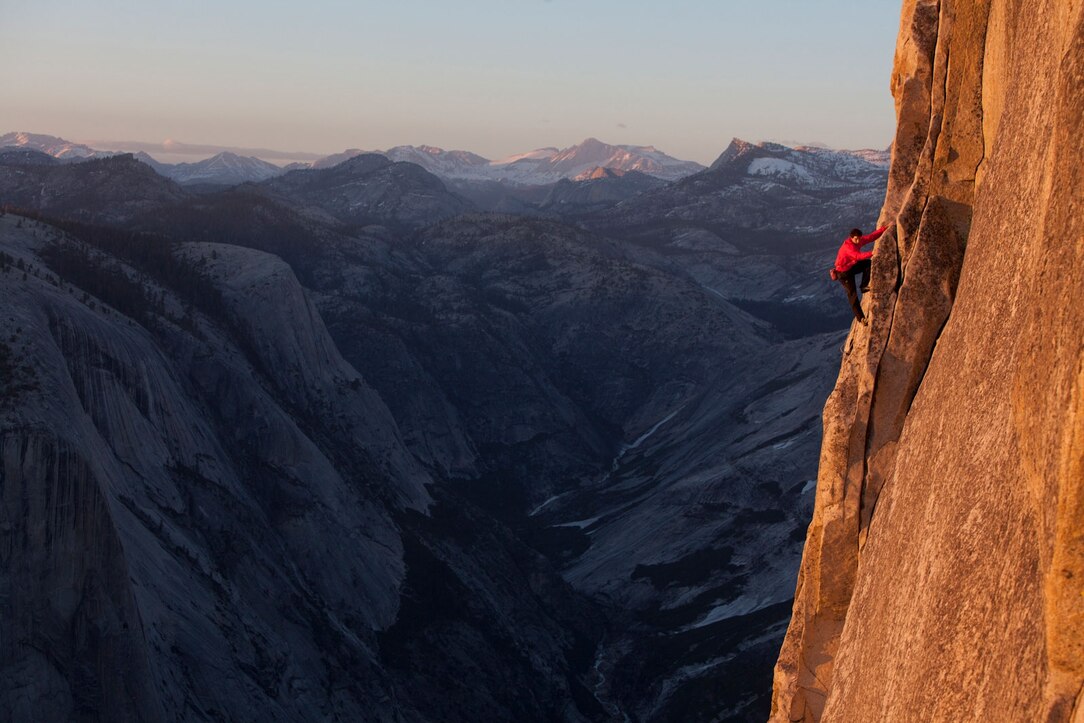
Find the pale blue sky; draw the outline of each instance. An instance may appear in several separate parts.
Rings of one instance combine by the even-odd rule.
[[[344,1],[206,0],[0,0],[0,133],[17,130],[55,134],[74,140],[164,140],[321,152],[422,143],[471,150],[492,158],[547,145],[569,146],[591,135],[612,143],[652,144],[679,157],[710,163],[733,137],[824,143],[840,148],[887,147],[895,124],[888,80],[899,21],[899,0],[577,0]]]

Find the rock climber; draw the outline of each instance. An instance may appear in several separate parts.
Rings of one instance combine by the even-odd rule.
[[[860,229],[854,228],[843,242],[837,254],[834,267],[831,272],[831,277],[843,285],[856,320],[863,324],[867,323],[860,304],[855,282],[856,275],[861,273],[860,291],[864,293],[869,290],[872,251],[861,251],[862,247],[876,241],[886,230],[889,226],[884,226],[869,234],[863,235]]]

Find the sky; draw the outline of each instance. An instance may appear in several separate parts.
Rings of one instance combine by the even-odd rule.
[[[406,144],[470,150],[492,159],[544,146],[566,147],[592,136],[613,144],[652,145],[676,157],[710,163],[734,138],[824,144],[837,148],[886,148],[896,126],[889,82],[900,11],[899,0],[477,0],[311,0],[287,2],[276,0],[0,0],[0,132],[25,131],[57,135],[71,140],[164,141],[328,153],[350,148],[379,149]]]

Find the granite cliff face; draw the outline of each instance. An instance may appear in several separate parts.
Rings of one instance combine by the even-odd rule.
[[[486,516],[432,484],[434,478],[410,452],[386,404],[339,351],[308,292],[282,259],[254,248],[202,242],[170,245],[155,237],[69,226],[93,240],[93,245],[48,224],[9,214],[0,216],[0,706],[4,720],[430,720],[442,714],[466,720],[468,710],[499,720],[535,714],[580,721],[592,698],[583,685],[596,617],[541,558]],[[480,661],[462,687],[446,685],[447,671],[467,668]],[[442,696],[425,696],[439,683]]]
[[[12,719],[61,719],[76,715],[138,721],[195,716],[240,718],[253,712],[251,698],[236,695],[238,670],[265,692],[257,709],[265,719],[298,719],[316,706],[329,713],[350,709],[373,694],[371,681],[329,698],[321,691],[344,667],[372,668],[373,631],[390,625],[396,616],[404,569],[402,545],[389,509],[425,509],[430,498],[421,485],[429,479],[403,449],[387,409],[337,353],[286,265],[265,253],[222,247],[210,273],[230,278],[221,293],[227,325],[185,307],[191,303],[144,278],[144,291],[161,299],[161,311],[142,317],[143,326],[45,267],[65,268],[64,258],[48,257],[56,235],[49,227],[8,216],[0,220],[5,253],[27,271],[6,264],[0,285],[5,364],[0,401],[3,495],[0,501],[4,660],[0,704]],[[84,269],[109,265],[127,278],[140,278],[135,270],[71,242]],[[270,355],[251,334],[271,318],[287,342]],[[129,287],[105,274],[96,291]],[[331,561],[342,572],[335,577],[319,573]],[[303,388],[293,382],[298,373],[307,377]]]
[[[882,220],[896,223],[875,250],[873,290],[866,304],[872,324],[852,329],[835,389],[827,402],[814,517],[808,532],[790,628],[776,666],[773,721],[1078,720],[1084,715],[1081,687],[1084,676],[1084,361],[1084,230],[1079,199],[1084,198],[1084,9],[1078,2],[905,1],[892,81],[899,121]]]
[[[837,289],[810,262],[835,244],[841,218],[873,221],[888,169],[850,156],[825,164],[813,152],[737,143],[700,181],[638,194],[614,214],[604,198],[566,205],[563,219],[477,213],[421,167],[371,156],[225,190],[180,188],[128,157],[64,166],[20,153],[0,162],[0,203],[17,207],[0,222],[0,719],[160,720],[761,720],[768,714],[772,666],[789,617],[793,584],[813,495],[821,406],[831,384],[845,323]]]

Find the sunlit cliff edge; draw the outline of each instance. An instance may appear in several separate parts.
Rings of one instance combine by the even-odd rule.
[[[904,1],[891,85],[899,120],[882,220],[894,225],[875,250],[868,327],[853,326],[835,388],[826,404],[815,513],[808,532],[792,618],[775,670],[772,721],[1084,721],[1084,371],[1082,345],[1084,334],[1084,6],[1076,0]]]

